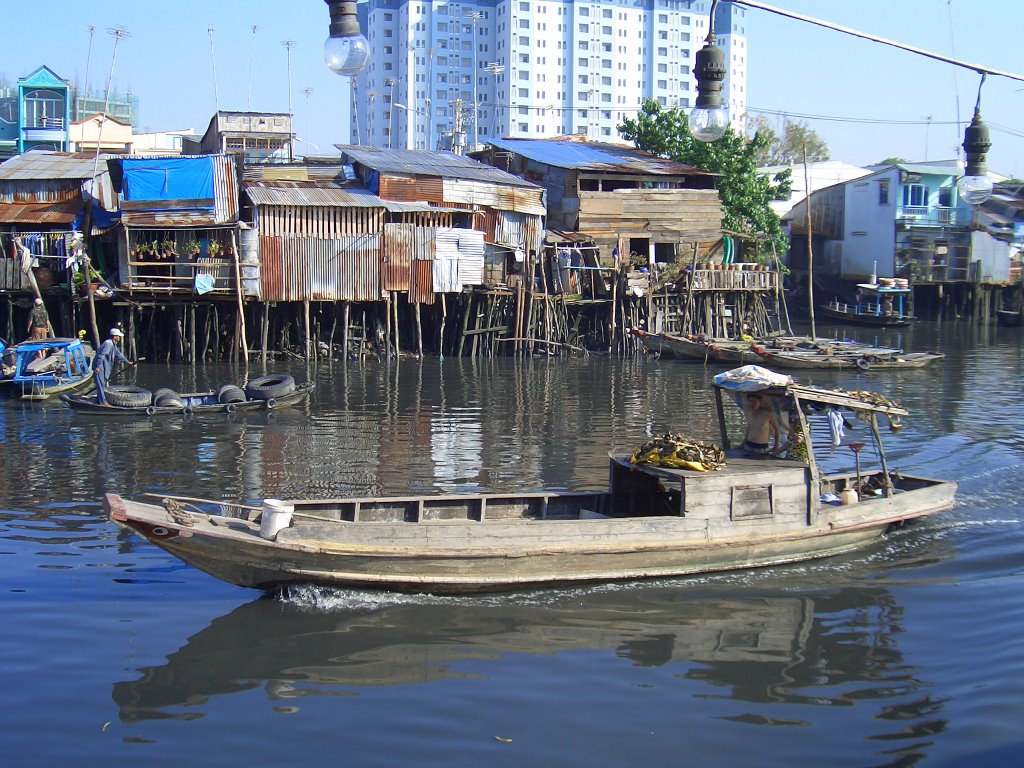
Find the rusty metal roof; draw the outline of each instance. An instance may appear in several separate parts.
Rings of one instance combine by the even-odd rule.
[[[492,139],[487,142],[499,149],[505,150],[543,164],[580,171],[593,171],[653,175],[663,175],[680,176],[684,175],[717,176],[712,173],[640,150],[628,145],[582,141],[575,139]]]
[[[33,203],[0,205],[0,224],[70,224],[82,209],[84,202],[80,199],[53,203]]]
[[[383,174],[406,176],[429,176],[450,179],[474,180],[498,185],[528,188],[538,188],[538,186],[499,169],[451,152],[398,149],[385,149],[365,146],[335,145],[348,159]]]
[[[0,164],[0,181],[11,180],[25,180],[32,181],[65,179],[70,180],[92,179],[95,170],[101,175],[106,169],[105,162],[107,156],[101,153],[98,164],[94,153],[72,153],[43,150],[33,150],[11,158]]]
[[[400,202],[384,200],[362,187],[331,183],[323,183],[287,181],[266,182],[246,182],[243,189],[254,205],[267,205],[321,207],[365,207],[382,208],[390,212],[417,212],[421,211],[444,212],[462,212],[462,209],[433,206],[422,202]]]

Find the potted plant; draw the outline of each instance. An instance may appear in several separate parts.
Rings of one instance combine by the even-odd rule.
[[[201,251],[201,245],[196,239],[190,239],[184,243],[182,250],[186,257],[195,258]]]
[[[210,257],[215,258],[220,257],[222,250],[222,246],[220,242],[213,240],[209,240],[207,247],[207,252]]]
[[[83,294],[87,294],[88,290],[86,286],[86,280],[83,267],[73,270],[72,277],[73,285]],[[101,278],[100,274],[94,269],[89,267],[89,282],[91,283],[94,292],[98,289]]]

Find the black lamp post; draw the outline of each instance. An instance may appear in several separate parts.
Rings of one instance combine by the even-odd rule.
[[[723,83],[727,73],[726,53],[717,45],[714,30],[715,12],[718,0],[714,0],[710,11],[709,30],[703,48],[696,53],[694,70],[698,94],[695,104],[689,115],[689,127],[694,138],[704,142],[712,142],[722,137],[728,128],[729,122],[727,108],[723,105],[721,92]]]
[[[353,77],[365,70],[369,62],[370,49],[367,39],[361,32],[356,13],[356,2],[349,0],[324,0],[328,4],[331,19],[328,37],[324,45],[324,58],[326,66],[339,75]]]

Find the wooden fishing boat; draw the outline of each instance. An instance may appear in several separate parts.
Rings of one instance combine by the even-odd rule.
[[[881,327],[896,327],[909,325],[914,319],[905,303],[911,291],[909,287],[894,284],[894,280],[887,284],[874,284],[868,283],[858,284],[858,299],[853,304],[836,299],[817,308],[822,316],[847,323]]]
[[[709,344],[709,351],[712,357],[716,362],[727,365],[736,365],[757,364],[763,362],[762,358],[754,350],[750,342],[729,340],[717,340]]]
[[[38,340],[26,341],[2,350],[2,371],[0,375],[0,384],[6,392],[25,400],[45,400],[54,395],[87,390],[93,386],[91,364],[93,351],[91,346],[77,338],[49,338]]]
[[[78,413],[108,417],[128,417],[246,412],[253,411],[274,411],[301,403],[308,398],[316,385],[310,383],[296,386],[288,392],[277,397],[262,398],[254,397],[225,402],[218,391],[179,394],[171,403],[166,400],[153,401],[145,405],[100,405],[93,396],[61,395],[61,400]]]
[[[660,356],[684,360],[695,360],[706,362],[711,359],[708,342],[693,339],[666,333],[649,333],[641,329],[633,328],[630,332],[649,351]]]
[[[880,398],[793,385],[790,379],[753,366],[715,376],[717,405],[726,465],[710,472],[705,453],[717,448],[691,444],[696,453],[638,450],[633,454],[610,454],[610,487],[600,492],[547,492],[263,501],[262,505],[163,495],[136,502],[108,492],[104,504],[110,519],[199,569],[235,585],[265,589],[303,583],[434,593],[470,593],[572,583],[676,576],[773,565],[837,555],[871,543],[890,527],[951,507],[956,483],[889,471],[876,418],[896,420],[907,411]],[[742,390],[758,389],[795,423],[793,458],[754,457],[732,448],[725,411]],[[826,409],[849,410],[870,423],[881,466],[857,469],[856,473],[823,474],[816,461],[809,420],[826,417]]]
[[[931,352],[918,352],[916,353],[899,353],[886,356],[864,355],[857,359],[856,364],[859,369],[870,371],[881,371],[897,369],[906,369],[923,368],[937,361],[944,359],[945,355],[941,353]]]

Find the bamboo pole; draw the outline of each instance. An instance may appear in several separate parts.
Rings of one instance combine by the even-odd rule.
[[[244,304],[240,266],[239,250],[234,228],[230,231],[231,237],[236,289],[236,294],[238,306],[238,316],[237,321],[239,330],[240,342],[240,350],[243,358],[246,371],[248,370],[248,347],[245,327]]]
[[[262,367],[266,368],[268,357],[269,329],[270,319],[270,309],[271,303],[268,301],[264,301],[263,304],[261,348],[262,346]]]
[[[808,179],[809,178],[806,148],[806,144],[803,148],[803,162],[806,197],[806,215],[808,262],[808,305],[810,321],[810,329],[811,339],[815,340],[816,335],[814,305],[813,268],[812,228],[811,209],[811,192]]]

